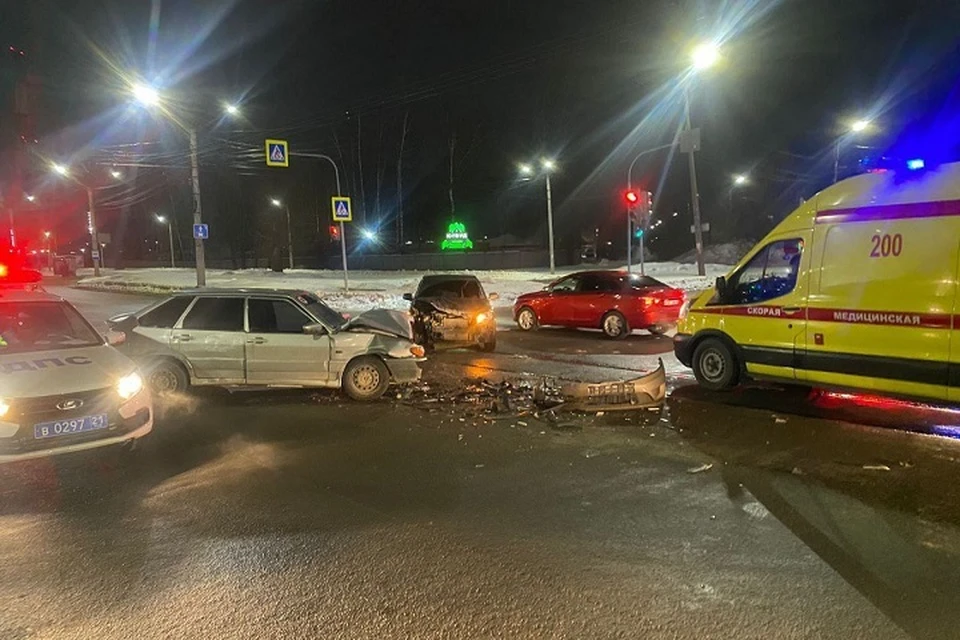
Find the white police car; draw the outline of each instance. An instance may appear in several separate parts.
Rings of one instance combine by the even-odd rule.
[[[0,290],[0,463],[130,442],[146,436],[153,427],[153,408],[150,393],[145,387],[134,363],[115,349],[65,300],[43,292],[24,290]]]

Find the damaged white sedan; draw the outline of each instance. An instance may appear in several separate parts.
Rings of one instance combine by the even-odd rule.
[[[206,289],[178,293],[139,312],[111,318],[111,329],[127,334],[121,349],[145,370],[148,384],[157,395],[183,391],[193,384],[232,387],[318,387],[341,388],[354,400],[373,400],[383,395],[391,383],[409,383],[420,379],[424,348],[414,342],[410,321],[404,313],[382,309],[370,311],[348,320],[308,292],[276,290]]]

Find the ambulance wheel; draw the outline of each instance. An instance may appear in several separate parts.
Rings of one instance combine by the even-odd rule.
[[[739,371],[737,360],[730,348],[723,341],[713,338],[709,338],[702,341],[695,349],[693,360],[693,370],[698,383],[703,387],[712,391],[728,390],[736,384]]]

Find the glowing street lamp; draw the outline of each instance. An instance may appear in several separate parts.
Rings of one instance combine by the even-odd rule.
[[[31,203],[35,202],[36,198],[36,196],[31,194],[28,194],[24,196],[26,200]]]
[[[376,232],[370,229],[363,229],[361,232],[364,239],[368,241],[377,241],[377,236]]]
[[[275,208],[285,207],[288,247],[288,264],[290,269],[294,268],[293,250],[292,241],[292,232],[289,206],[284,204],[282,200],[274,197],[270,199],[270,204]]]
[[[193,198],[193,221],[195,228],[202,223],[202,214],[197,134],[194,126],[181,126],[188,133],[190,151],[191,179]],[[138,83],[131,86],[130,93],[137,103],[147,108],[155,107],[161,103],[161,97],[157,89],[145,84]],[[198,287],[204,287],[206,283],[205,248],[203,239],[195,236],[195,249],[196,279]]]
[[[58,175],[64,177],[68,178],[85,189],[88,201],[88,230],[90,235],[91,253],[95,276],[100,276],[101,252],[97,228],[96,214],[93,188],[72,175],[70,169],[65,165],[57,163],[51,163],[51,170]]]
[[[691,125],[689,88],[685,84],[684,88],[685,106],[685,138],[683,146],[689,157],[690,186],[691,190],[691,205],[693,216],[696,256],[698,273],[701,277],[706,274],[703,253],[703,233],[696,173],[695,153],[699,145]],[[716,65],[721,56],[719,45],[714,42],[703,42],[692,49],[690,59],[692,70],[696,72],[704,71]]]
[[[116,169],[112,169],[109,173],[112,178],[117,179],[121,179],[123,175],[122,172]]]
[[[237,117],[240,113],[240,109],[238,105],[231,103],[226,103],[223,108],[226,114],[232,117]]]
[[[168,230],[170,254],[170,259],[171,267],[175,269],[174,245],[174,241],[172,229],[172,221],[163,215],[155,214],[154,217],[157,223],[168,226]]]
[[[737,188],[746,186],[750,184],[750,179],[748,175],[744,174],[737,174],[732,177],[732,183],[728,191],[728,208],[731,213],[733,212],[733,200],[734,192]]]
[[[707,69],[714,66],[720,59],[720,48],[716,43],[710,42],[705,42],[694,47],[691,53],[691,61],[693,69],[699,71]]]
[[[160,94],[154,87],[141,83],[137,83],[132,86],[130,90],[135,100],[145,107],[152,107],[158,105],[160,101]]]
[[[847,135],[855,135],[864,133],[873,129],[873,122],[869,119],[862,118],[851,121],[847,126]],[[834,167],[834,171],[833,182],[836,183],[839,179],[839,168],[841,152],[841,146],[844,140],[844,136],[840,136],[835,140]]]
[[[552,203],[552,197],[551,174],[557,170],[557,161],[551,158],[542,158],[539,163],[542,174],[545,176],[547,208],[548,236],[550,269],[551,274],[555,273],[555,260],[554,237]],[[522,180],[529,180],[533,178],[535,174],[534,164],[529,163],[522,163],[517,166]]]

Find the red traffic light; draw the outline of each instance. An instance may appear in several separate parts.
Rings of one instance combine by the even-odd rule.
[[[340,240],[340,228],[336,225],[329,225],[329,232],[331,240],[335,242]]]
[[[633,205],[637,204],[639,201],[639,195],[637,191],[633,190],[627,190],[624,195],[624,197],[627,203]]]

